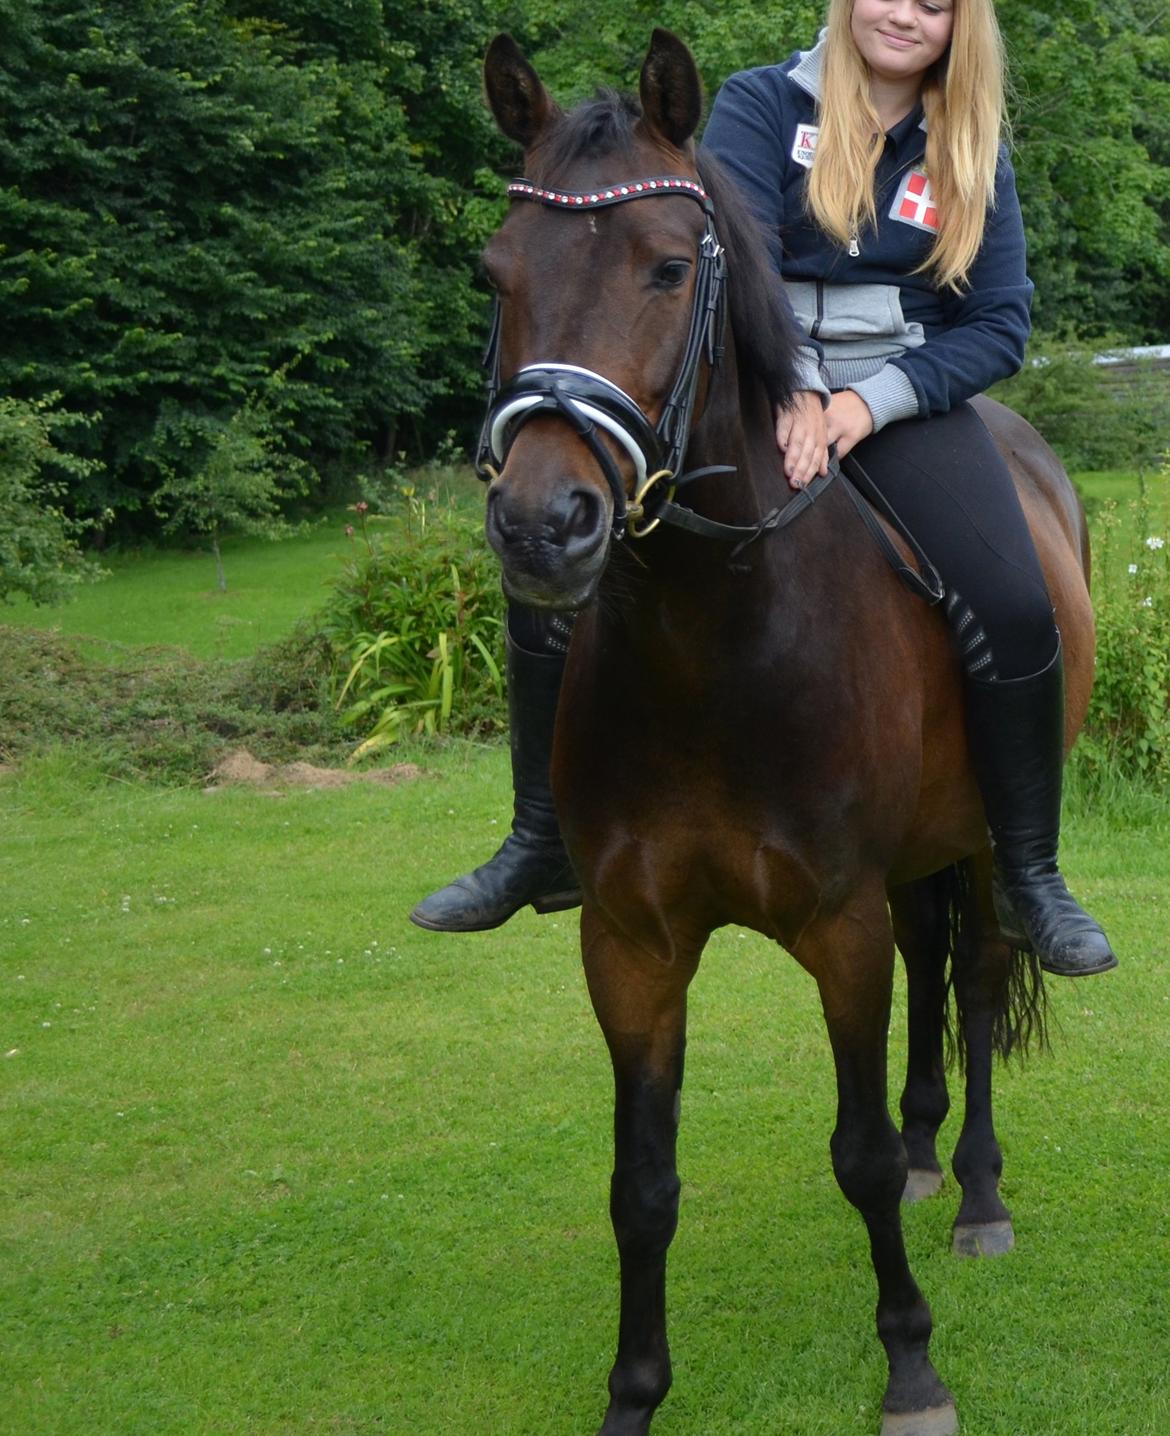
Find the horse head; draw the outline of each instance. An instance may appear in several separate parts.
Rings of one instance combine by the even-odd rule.
[[[722,260],[710,202],[697,170],[692,139],[703,108],[701,83],[689,50],[669,32],[656,30],[640,74],[640,107],[609,96],[564,114],[509,35],[497,36],[486,54],[484,87],[500,130],[524,148],[525,177],[509,186],[512,209],[484,251],[484,268],[499,297],[490,361],[494,379],[480,452],[480,470],[492,478],[486,521],[488,540],[501,559],[505,592],[522,603],[547,608],[577,608],[590,601],[605,565],[611,538],[622,539],[641,514],[641,498],[682,459],[695,404],[718,349]]]

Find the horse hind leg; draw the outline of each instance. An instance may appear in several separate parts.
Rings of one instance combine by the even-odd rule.
[[[1026,1050],[1030,1042],[1046,1045],[1044,988],[1036,959],[1005,940],[994,915],[989,854],[984,854],[972,867],[974,880],[963,907],[953,954],[954,988],[958,1013],[959,1056],[965,1070],[964,1120],[951,1165],[963,1193],[953,1232],[953,1248],[959,1255],[986,1256],[1003,1254],[1014,1247],[1014,1232],[1010,1213],[998,1193],[1003,1161],[993,1122],[992,1071],[995,1056],[1007,1057]]]
[[[945,1052],[948,967],[956,875],[954,868],[892,889],[889,896],[895,939],[906,969],[908,997],[908,1048],[906,1078],[901,1098],[902,1135],[910,1165],[903,1200],[911,1203],[935,1195],[943,1186],[943,1172],[937,1153],[937,1134],[949,1110]]]
[[[699,943],[692,959],[663,964],[604,929],[587,908],[583,919],[582,948],[590,995],[610,1051],[615,1079],[615,1156],[609,1207],[619,1254],[620,1304],[618,1347],[609,1378],[610,1402],[598,1436],[644,1436],[671,1383],[665,1300],[667,1251],[676,1229],[680,1187],[675,1163],[685,1041],[686,990],[698,962]]]
[[[931,1312],[909,1269],[901,1225],[901,1205],[908,1169],[905,1149],[887,1107],[887,1040],[893,981],[893,936],[885,907],[885,894],[879,891],[853,909],[819,921],[802,935],[796,955],[818,982],[836,1066],[838,1094],[837,1123],[830,1142],[834,1169],[841,1191],[862,1216],[867,1229],[878,1290],[877,1327],[889,1361],[889,1377],[883,1401],[882,1436],[948,1436],[958,1429],[954,1401],[930,1361]]]

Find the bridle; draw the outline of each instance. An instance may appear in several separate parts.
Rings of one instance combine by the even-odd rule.
[[[643,537],[656,527],[675,485],[705,473],[732,471],[724,465],[680,475],[693,417],[701,360],[714,370],[722,357],[726,315],[726,260],[715,227],[713,202],[700,184],[689,178],[670,175],[630,181],[582,192],[542,188],[522,178],[508,184],[508,197],[564,210],[597,209],[639,199],[662,196],[690,198],[701,205],[707,222],[698,249],[697,269],[689,327],[680,367],[657,424],[653,424],[635,400],[606,376],[576,365],[548,362],[525,365],[504,385],[500,375],[500,303],[497,296],[484,364],[489,376],[487,407],[477,453],[476,472],[484,481],[496,478],[521,427],[538,414],[557,414],[567,420],[590,449],[606,480],[613,499],[612,537]],[[634,498],[630,502],[619,468],[597,430],[607,432],[630,459],[635,471]]]
[[[539,413],[564,417],[588,446],[606,480],[613,499],[612,536],[643,538],[663,523],[697,535],[734,544],[728,563],[734,570],[742,550],[764,534],[784,528],[808,509],[842,471],[832,450],[827,474],[816,477],[793,497],[750,525],[732,525],[709,519],[673,501],[677,489],[700,477],[736,472],[732,466],[713,465],[680,473],[691,430],[701,360],[714,372],[722,356],[727,309],[725,253],[716,233],[713,201],[697,180],[670,175],[630,181],[582,192],[542,188],[523,178],[508,184],[508,197],[564,210],[596,209],[647,197],[688,197],[701,205],[707,222],[698,249],[697,272],[688,332],[680,368],[656,426],[631,396],[603,374],[572,364],[548,362],[525,365],[504,385],[500,373],[501,306],[497,295],[484,363],[488,376],[487,406],[477,451],[476,472],[485,481],[495,481],[520,428]],[[848,462],[852,481],[843,485],[867,529],[896,573],[911,590],[932,604],[940,601],[946,591],[929,558],[853,457]],[[614,457],[597,432],[607,432],[630,459],[636,472],[632,503]],[[858,492],[859,486],[910,547],[914,566],[908,565]]]

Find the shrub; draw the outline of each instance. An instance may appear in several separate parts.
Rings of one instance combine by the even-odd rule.
[[[1170,504],[1153,504],[1145,483],[1129,523],[1124,523],[1115,501],[1107,501],[1097,515],[1098,577],[1094,593],[1097,633],[1097,661],[1093,693],[1081,746],[1081,762],[1097,775],[1112,770],[1159,788],[1170,783],[1170,535],[1166,525]],[[1170,460],[1157,480],[1163,494],[1170,488]]]
[[[79,551],[78,540],[86,525],[68,516],[62,507],[68,479],[83,476],[95,469],[95,463],[64,453],[54,441],[58,431],[86,423],[82,416],[54,409],[55,395],[42,400],[27,402],[0,396],[0,603],[20,594],[39,604],[60,602],[77,582],[101,577],[102,571]]]
[[[1165,423],[1159,418],[1170,405],[1170,369],[1145,360],[1102,364],[1096,362],[1093,348],[1066,342],[1041,348],[1018,375],[994,387],[991,395],[1026,417],[1055,449],[1070,470],[1139,468],[1154,461],[1166,445]]]
[[[452,498],[421,497],[412,486],[403,485],[397,514],[374,518],[365,500],[354,506],[358,526],[347,529],[352,546],[322,620],[322,629],[334,650],[334,700],[346,726],[360,739],[353,758],[365,756],[409,733],[479,732],[499,730],[503,723],[503,601],[496,562],[483,538],[481,511],[464,512]]]

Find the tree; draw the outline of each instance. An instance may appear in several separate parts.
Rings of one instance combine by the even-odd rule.
[[[39,604],[60,602],[76,583],[101,576],[101,570],[81,553],[78,542],[81,527],[60,507],[67,476],[84,477],[86,464],[66,454],[54,443],[55,433],[79,424],[79,416],[53,410],[48,400],[26,403],[0,396],[0,603],[21,595]]]

